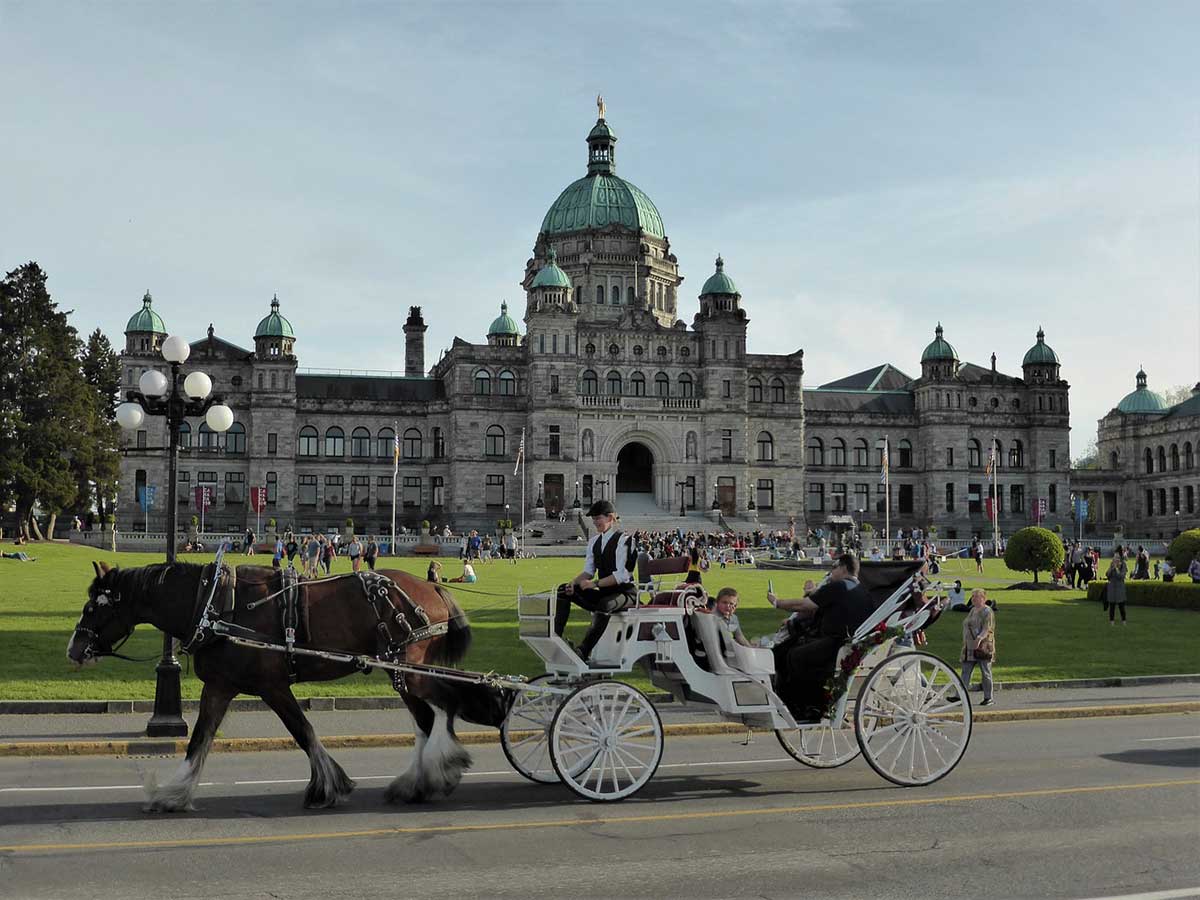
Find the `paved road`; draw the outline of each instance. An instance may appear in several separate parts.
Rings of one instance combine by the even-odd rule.
[[[965,761],[952,775],[927,789],[898,789],[885,783],[860,761],[829,773],[806,770],[784,757],[772,739],[761,735],[747,747],[727,736],[671,740],[659,775],[637,798],[610,806],[575,801],[562,787],[531,785],[509,771],[496,747],[475,747],[477,766],[454,797],[437,805],[396,809],[382,804],[382,787],[407,761],[407,750],[356,750],[337,754],[361,786],[345,808],[311,813],[299,807],[308,764],[299,752],[212,756],[194,814],[150,818],[139,811],[140,784],[147,770],[166,774],[175,764],[167,759],[64,758],[0,759],[0,896],[7,898],[129,898],[160,895],[176,898],[613,897],[1087,897],[1136,895],[1200,896],[1200,714],[978,725]]]

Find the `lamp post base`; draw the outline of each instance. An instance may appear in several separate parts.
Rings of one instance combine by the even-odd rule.
[[[188,726],[182,715],[181,690],[181,668],[176,661],[167,662],[163,661],[156,668],[156,689],[154,711],[147,725],[146,734],[150,737],[186,737],[188,733]]]

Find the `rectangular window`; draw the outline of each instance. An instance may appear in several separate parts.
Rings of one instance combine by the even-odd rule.
[[[317,476],[313,475],[299,475],[297,485],[297,505],[302,506],[315,506],[317,499]]]
[[[186,472],[179,472],[177,480],[177,505],[183,507],[187,507],[191,499],[191,494],[190,473]]]
[[[238,472],[227,472],[225,478],[225,505],[233,507],[240,506],[246,502],[245,487],[245,474]]]
[[[914,500],[914,492],[913,485],[909,484],[900,484],[898,487],[898,504],[899,512],[910,514],[913,512]]]
[[[857,483],[855,487],[854,495],[855,511],[860,510],[869,510],[869,497],[870,485],[865,483]]]
[[[487,475],[485,489],[485,504],[490,507],[503,507],[505,500],[505,475]]]
[[[267,433],[267,453],[274,456],[277,452],[277,440],[278,436],[277,433]]]
[[[759,510],[770,510],[774,508],[774,488],[772,479],[758,479],[756,493],[756,503]]]
[[[590,503],[593,496],[593,475],[583,475],[581,484],[582,484],[581,490],[582,498],[585,503]]]
[[[1147,489],[1145,492],[1145,516],[1151,516],[1154,514],[1154,493],[1152,489]]]
[[[728,460],[732,459],[733,441],[733,433],[732,429],[722,429],[721,434],[721,459]]]
[[[402,506],[406,508],[415,508],[421,506],[421,480],[419,477],[405,476],[403,482]]]
[[[442,427],[434,427],[432,432],[433,438],[433,457],[439,459],[444,458],[446,454],[444,433]]]
[[[968,512],[972,514],[977,514],[983,512],[982,495],[982,485],[978,483],[968,484]]]
[[[1185,486],[1185,511],[1190,514],[1195,511],[1195,488],[1191,485]]]
[[[363,475],[356,475],[351,477],[351,506],[356,507],[365,507],[369,506],[369,476]]]
[[[558,335],[556,332],[552,337],[552,353],[557,354],[558,352]]]
[[[687,476],[685,480],[685,499],[687,508],[692,509],[696,508],[696,476]]]
[[[831,490],[831,511],[835,513],[845,513],[847,509],[847,487],[845,483],[833,483]]]
[[[386,476],[378,476],[376,480],[376,502],[378,507],[390,509],[392,505],[393,480],[393,476],[388,475]]]
[[[1049,451],[1049,468],[1053,469],[1056,468],[1056,449],[1052,448]]]
[[[946,466],[952,468],[954,465],[954,447],[947,447],[945,452]]]
[[[136,447],[139,449],[146,449],[148,445],[148,432],[145,430],[138,430],[136,434]]]
[[[1057,513],[1057,491],[1056,484],[1052,483],[1048,487],[1048,511],[1052,513]]]
[[[564,353],[569,356],[571,352],[570,345],[570,334],[566,334],[564,337]]]
[[[731,380],[725,379],[722,383],[722,398],[727,399],[731,398]]]
[[[538,342],[539,348],[539,353],[544,354],[545,352],[545,335],[540,333]]]
[[[266,504],[272,506],[276,504],[278,499],[278,477],[276,472],[267,472],[265,477],[266,499]]]
[[[810,512],[824,512],[824,486],[821,484],[810,484],[808,491],[808,502],[807,507]]]
[[[1010,509],[1012,513],[1021,513],[1025,511],[1024,485],[1012,485],[1010,488]]]
[[[342,506],[344,501],[343,493],[344,487],[344,477],[340,475],[327,475],[325,478],[325,488],[324,501],[326,506]]]
[[[947,512],[953,512],[955,508],[955,486],[952,482],[945,485],[945,508]]]
[[[549,391],[551,394],[555,394],[559,393],[559,376],[556,374],[550,374],[550,387]]]
[[[445,497],[444,478],[441,476],[434,476],[430,478],[431,494],[431,505],[435,508],[442,508],[445,504]]]
[[[548,427],[548,456],[551,458],[559,458],[561,454],[561,443],[560,426],[556,425],[552,425]]]

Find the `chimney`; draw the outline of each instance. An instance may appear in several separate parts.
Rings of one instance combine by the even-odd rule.
[[[405,353],[405,377],[423,377],[425,373],[424,368],[424,333],[427,329],[419,306],[412,306],[404,326],[405,340],[406,344]]]

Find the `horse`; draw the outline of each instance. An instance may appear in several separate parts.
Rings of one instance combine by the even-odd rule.
[[[222,587],[236,580],[233,596],[235,625],[282,645],[288,623],[307,635],[306,646],[376,657],[385,641],[406,663],[453,667],[461,661],[471,643],[469,621],[447,589],[400,571],[381,571],[299,583],[300,601],[289,607],[293,620],[286,623],[280,571],[258,566],[241,566],[233,578],[223,569]],[[182,764],[165,784],[148,778],[146,812],[191,811],[193,796],[217,730],[233,698],[241,693],[260,697],[279,718],[310,761],[311,777],[304,795],[305,808],[336,807],[356,785],[322,745],[292,691],[291,683],[335,680],[363,671],[352,663],[248,647],[209,634],[192,649],[194,671],[203,684],[197,720]],[[160,564],[124,569],[94,562],[95,576],[88,589],[88,598],[67,648],[67,659],[77,667],[113,653],[139,624],[147,623],[185,643],[194,638],[214,567],[186,563]],[[408,673],[392,680],[415,722],[415,746],[411,766],[391,781],[384,795],[388,803],[419,803],[446,796],[454,790],[473,761],[453,731],[456,718],[498,728],[511,705],[512,691],[492,686]],[[398,630],[412,636],[402,649],[389,636]]]

